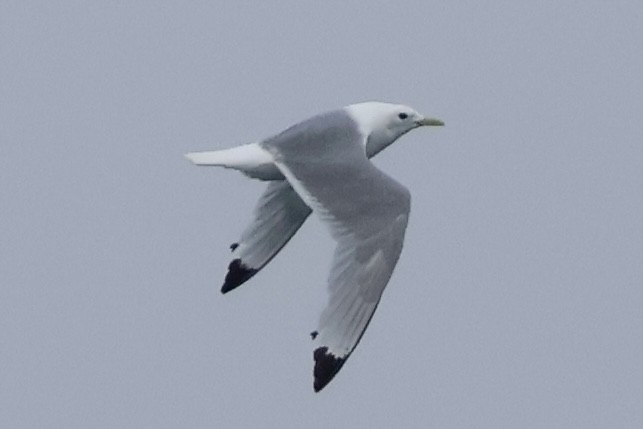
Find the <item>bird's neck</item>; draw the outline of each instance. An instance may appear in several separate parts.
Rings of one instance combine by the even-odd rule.
[[[393,135],[389,130],[384,130],[386,131],[381,131],[372,133],[368,138],[365,145],[366,154],[368,158],[375,156],[394,142],[401,136],[397,135]]]

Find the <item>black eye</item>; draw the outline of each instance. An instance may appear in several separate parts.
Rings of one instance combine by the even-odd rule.
[[[399,119],[404,120],[408,118],[408,114],[403,112],[398,114]]]

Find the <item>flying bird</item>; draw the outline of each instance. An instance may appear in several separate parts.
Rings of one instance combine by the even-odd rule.
[[[187,153],[186,157],[198,166],[217,166],[237,170],[252,178],[270,182],[255,207],[252,222],[231,247],[233,254],[221,291],[226,293],[242,285],[273,259],[299,229],[311,212],[315,212],[328,228],[336,246],[328,279],[329,298],[316,329],[311,333],[315,346],[314,353],[313,388],[317,392],[324,388],[340,370],[359,342],[372,317],[401,253],[410,210],[410,193],[405,187],[373,165],[369,160],[409,131],[422,126],[443,126],[443,121],[423,116],[408,106],[378,102],[363,102],[317,115],[264,140],[223,150]]]

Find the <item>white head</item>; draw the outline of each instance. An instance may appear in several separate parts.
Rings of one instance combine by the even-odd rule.
[[[445,125],[442,121],[424,116],[408,106],[379,102],[366,102],[346,106],[345,110],[358,124],[361,133],[367,137],[365,143],[367,156],[371,157],[382,150],[400,137],[413,129],[423,126],[440,126]]]

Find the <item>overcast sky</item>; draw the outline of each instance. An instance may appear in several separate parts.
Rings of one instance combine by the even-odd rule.
[[[247,427],[626,428],[643,428],[643,4],[633,1],[448,2],[318,2],[2,1],[0,10],[0,426],[4,428],[206,428]],[[409,188],[414,199],[404,252],[378,310],[359,347],[334,381],[320,394],[312,393],[312,344],[309,336],[326,301],[325,283],[334,245],[322,224],[312,217],[282,253],[248,284],[224,296],[219,291],[230,257],[228,245],[239,237],[265,184],[225,170],[192,167],[182,156],[187,151],[221,149],[266,137],[318,112],[365,100],[399,101],[446,122],[446,128],[414,130],[378,157],[376,164]]]

